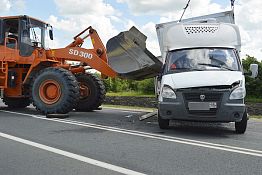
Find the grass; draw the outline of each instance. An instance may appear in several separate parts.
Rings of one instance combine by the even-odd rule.
[[[128,91],[124,92],[116,92],[118,93],[114,92],[107,92],[106,95],[109,96],[121,96],[119,97],[123,96],[127,96],[140,97],[155,97],[155,95],[153,94],[145,94],[142,92],[131,91]]]
[[[262,98],[251,97],[247,96],[245,99],[246,102],[257,103],[262,103]]]
[[[250,118],[261,119],[262,119],[262,115],[251,115]]]

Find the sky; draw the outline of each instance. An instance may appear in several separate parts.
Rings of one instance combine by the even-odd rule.
[[[112,37],[123,31],[127,30],[134,25],[147,36],[147,48],[156,56],[160,55],[160,51],[156,34],[155,25],[163,22],[167,22],[179,19],[188,0],[100,0],[0,0],[0,16],[23,15],[28,15],[40,19],[49,23],[54,27],[54,40],[50,45],[51,48],[55,48],[64,47],[73,41],[73,37],[87,27],[91,26],[97,30],[104,44]],[[256,57],[258,60],[262,60],[262,9],[262,0],[235,0],[235,15],[236,23],[240,28],[242,43],[241,58],[245,58],[246,54]],[[231,9],[230,4],[230,0],[191,0],[189,7],[185,13],[184,18],[220,12]]]

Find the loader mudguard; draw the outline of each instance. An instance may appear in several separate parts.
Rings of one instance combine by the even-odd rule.
[[[146,41],[147,37],[137,29],[133,26],[129,31],[125,31],[112,38],[107,42],[106,47],[107,49],[108,63],[112,69],[114,69],[120,76],[124,78],[136,80],[140,80],[157,76],[161,71],[163,63],[148,50],[146,48]]]

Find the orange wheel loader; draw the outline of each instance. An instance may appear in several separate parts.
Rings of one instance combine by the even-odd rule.
[[[46,48],[46,40],[53,40],[53,33],[52,26],[40,20],[25,15],[21,16],[0,17],[0,95],[6,105],[11,108],[24,108],[32,103],[38,110],[45,114],[56,113],[67,113],[74,109],[81,111],[89,111],[97,109],[101,104],[105,97],[105,87],[101,79],[94,75],[86,72],[87,69],[94,69],[101,72],[101,78],[121,76],[121,73],[117,73],[109,66],[108,62],[107,51],[102,42],[97,32],[91,27],[89,27],[74,37],[73,42],[64,48],[54,49]],[[133,45],[123,44],[127,51],[120,50],[120,43],[117,43],[109,49],[115,67],[119,66],[115,60],[121,60],[130,59],[121,53],[128,53],[128,49],[133,47],[134,43],[138,43],[132,38]],[[128,70],[131,74],[124,71],[123,77],[136,77],[133,79],[142,79],[136,75],[139,68],[145,65],[134,66],[134,75],[129,70],[131,65],[122,64],[121,67]],[[85,39],[89,38],[94,48],[88,49],[82,48]],[[79,65],[70,64],[70,61],[78,61]]]
[[[66,113],[74,109],[81,111],[88,111],[93,110],[99,107],[103,101],[105,96],[105,88],[102,81],[98,77],[86,72],[86,66],[101,72],[102,77],[110,76],[114,77],[118,74],[107,64],[107,60],[106,50],[97,33],[92,27],[89,27],[73,38],[75,40],[65,48],[57,49],[46,49],[45,44],[47,38],[53,39],[52,27],[48,24],[39,20],[26,16],[14,16],[10,17],[0,17],[0,83],[1,95],[3,102],[11,108],[23,108],[27,106],[31,103],[40,111],[46,114],[51,113]],[[80,48],[86,38],[91,38],[93,49]],[[81,63],[77,66],[74,66],[68,63],[68,61],[77,61]]]

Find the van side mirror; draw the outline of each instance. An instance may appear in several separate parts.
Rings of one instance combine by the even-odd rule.
[[[51,28],[49,31],[49,36],[52,41],[53,39],[53,30]]]
[[[258,74],[258,64],[250,64],[250,68],[249,68],[252,74],[251,73],[251,78],[256,78]]]

